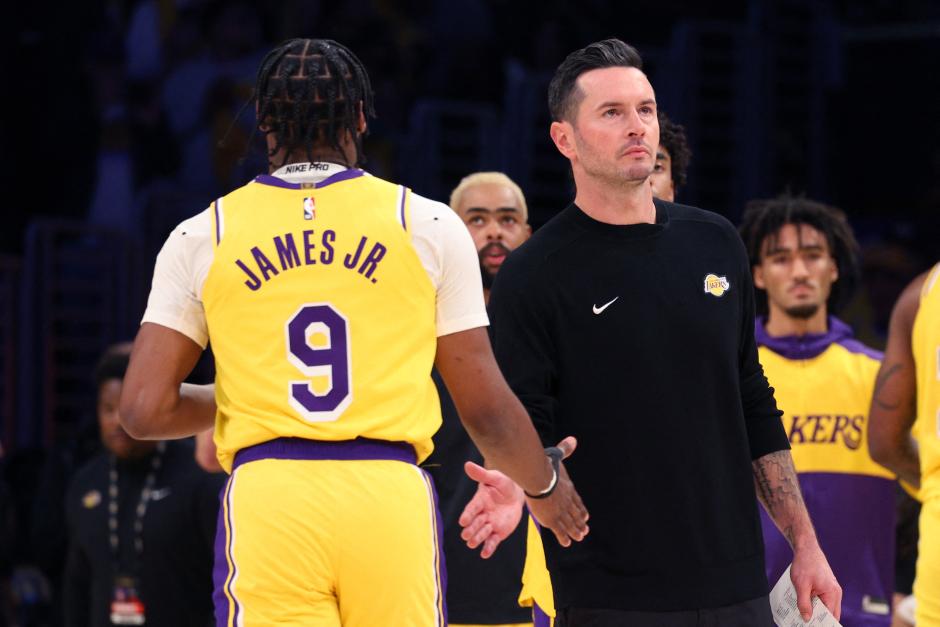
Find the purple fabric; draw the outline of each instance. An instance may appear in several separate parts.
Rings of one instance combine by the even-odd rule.
[[[218,206],[218,198],[214,203],[215,219],[216,232],[216,236],[217,246],[220,242],[221,235],[220,224],[220,216]]]
[[[540,607],[537,603],[533,603],[533,621],[534,627],[551,627],[551,619]]]
[[[224,589],[229,573],[227,556],[228,542],[225,521],[223,517],[226,509],[225,505],[232,485],[232,479],[231,475],[220,494],[220,503],[214,549],[214,556],[213,581],[214,585],[213,598],[217,627],[227,627],[229,620],[229,601]],[[238,610],[236,605],[236,619]]]
[[[436,526],[436,551],[439,558],[439,570],[441,585],[440,593],[442,596],[442,611],[440,627],[446,627],[448,623],[447,596],[447,572],[444,552],[443,533],[443,523],[435,484],[432,478],[428,472],[422,469],[433,498],[433,505],[435,514]]]
[[[284,180],[274,176],[266,174],[256,176],[255,182],[271,186],[289,189],[301,189],[302,185],[298,183],[290,183]]]
[[[404,230],[407,231],[407,228],[405,210],[406,200],[408,192],[407,188],[402,187],[402,197],[400,207],[400,221]]]
[[[773,337],[768,334],[765,324],[765,319],[759,317],[755,323],[755,335],[758,345],[765,346],[787,359],[811,359],[823,353],[831,344],[835,343],[854,353],[863,353],[875,359],[881,360],[883,354],[867,347],[853,337],[853,333],[851,327],[834,316],[828,316],[828,332],[821,334],[808,334],[801,336],[787,336]]]
[[[404,442],[392,442],[360,438],[344,441],[318,441],[299,438],[278,438],[243,449],[236,453],[232,470],[245,463],[266,459],[319,460],[393,460],[416,464],[416,454],[412,445]]]
[[[362,170],[356,169],[347,169],[331,176],[316,184],[315,188],[319,189],[335,183],[360,177],[365,174]]]
[[[364,175],[364,171],[357,169],[347,169],[333,175],[314,185],[315,189],[319,189],[335,183],[360,177]],[[255,182],[271,186],[289,189],[302,189],[303,185],[299,183],[291,183],[273,175],[265,174],[255,177]]]
[[[799,480],[808,511],[814,524],[821,547],[843,589],[842,614],[841,623],[846,627],[889,627],[891,616],[883,616],[863,611],[863,597],[881,599],[890,603],[894,587],[895,482],[885,478],[853,474],[833,473],[800,473]],[[765,546],[767,576],[772,588],[792,560],[792,550],[763,509],[761,514]]]

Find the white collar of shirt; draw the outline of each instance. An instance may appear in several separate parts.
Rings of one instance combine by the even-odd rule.
[[[285,165],[274,172],[270,175],[290,183],[318,183],[336,174],[344,171],[348,169],[347,167],[336,163],[328,162],[299,162]]]

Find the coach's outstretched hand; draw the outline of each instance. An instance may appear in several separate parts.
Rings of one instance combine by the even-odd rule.
[[[552,530],[560,544],[565,547],[569,547],[572,541],[581,541],[589,531],[587,523],[589,515],[563,464],[559,468],[558,483],[553,493],[545,499],[525,498],[528,508],[539,524]],[[577,443],[575,437],[570,436],[563,439],[557,446],[563,453],[562,459],[568,458],[575,450]]]
[[[474,549],[482,545],[481,557],[488,558],[493,554],[500,543],[514,531],[521,518],[523,502],[528,501],[529,508],[539,523],[552,529],[562,546],[569,546],[572,540],[580,541],[588,532],[588,514],[562,464],[559,471],[558,484],[550,497],[542,499],[526,499],[521,488],[502,472],[484,468],[472,462],[466,462],[465,467],[468,476],[479,483],[477,492],[465,508],[458,521],[463,529],[461,536],[470,549]],[[576,447],[576,439],[568,436],[557,445],[563,451],[563,458],[569,457]]]

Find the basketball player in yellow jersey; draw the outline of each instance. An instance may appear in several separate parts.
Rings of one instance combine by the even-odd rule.
[[[477,257],[469,234],[449,208],[352,167],[361,162],[361,140],[373,111],[370,82],[362,65],[348,49],[330,40],[294,39],[280,45],[262,60],[254,93],[259,128],[267,138],[270,171],[220,199],[173,231],[157,260],[152,291],[131,358],[120,409],[122,425],[137,438],[186,437],[214,426],[219,462],[231,474],[224,493],[216,546],[215,597],[217,625],[427,626],[447,624],[439,520],[430,479],[415,465],[427,457],[441,417],[430,368],[435,364],[447,384],[466,428],[489,463],[515,479],[530,494],[529,506],[565,547],[586,534],[587,513],[558,459],[574,450],[573,439],[562,440],[557,450],[544,451],[525,411],[504,382],[490,350]],[[181,384],[210,340],[218,367],[214,388]]]
[[[877,380],[870,413],[869,446],[873,459],[897,473],[900,478],[919,488],[919,497],[923,504],[919,524],[920,534],[914,591],[916,603],[916,623],[918,627],[940,627],[940,262],[928,272],[914,280],[901,295],[892,313],[887,346]]]

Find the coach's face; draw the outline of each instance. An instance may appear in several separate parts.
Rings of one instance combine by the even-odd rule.
[[[838,277],[838,267],[832,255],[825,235],[817,229],[809,225],[786,224],[775,234],[766,238],[762,245],[761,262],[753,268],[754,285],[766,291],[772,317],[775,310],[793,318],[804,319],[810,318],[826,305],[832,286]]]
[[[479,256],[482,270],[491,278],[496,275],[507,255],[525,241],[531,233],[531,228],[526,222],[520,201],[514,191],[507,186],[496,183],[479,183],[466,189],[461,196],[459,206],[453,208],[466,225],[474,241]]]
[[[571,160],[573,169],[580,169],[589,176],[617,185],[629,182],[644,182],[654,170],[655,152],[659,142],[659,129],[654,91],[645,74],[636,68],[611,67],[587,71],[579,77],[576,83],[576,94],[582,96],[570,121],[553,122],[551,133],[558,149]]]

